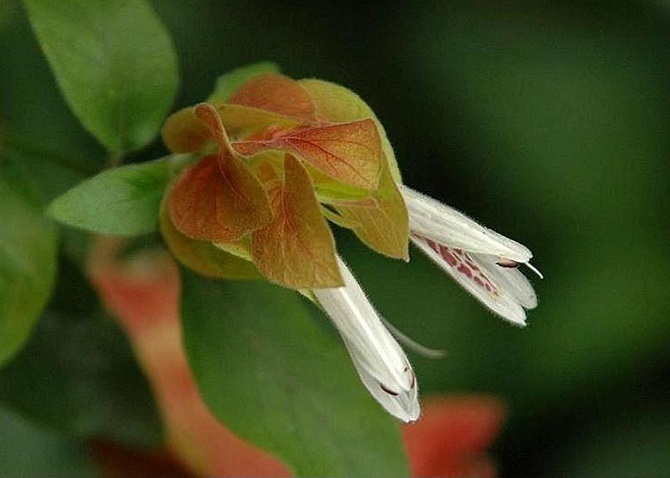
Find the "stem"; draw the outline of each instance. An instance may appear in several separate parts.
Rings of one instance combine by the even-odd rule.
[[[111,154],[108,160],[109,167],[114,168],[120,166],[123,162],[125,155],[124,151],[119,151],[119,152]]]

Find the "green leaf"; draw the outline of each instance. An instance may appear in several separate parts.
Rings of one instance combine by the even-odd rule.
[[[174,163],[170,160],[173,156],[145,163],[120,167],[107,170],[81,183],[52,202],[48,210],[49,215],[62,223],[94,232],[105,234],[132,236],[155,231],[158,226],[158,218],[163,191],[171,179]]]
[[[279,456],[301,476],[403,476],[408,473],[397,425],[368,395],[359,381],[342,344],[317,323],[302,300],[294,292],[261,282],[215,281],[183,270],[182,310],[185,345],[191,366],[203,397],[215,415],[241,437]]]
[[[0,365],[14,355],[22,346],[28,337],[52,290],[56,268],[57,237],[54,228],[37,209],[33,207],[0,179]]]
[[[22,418],[0,408],[0,476],[11,478],[36,477],[69,478],[89,478],[95,475],[95,469],[92,461],[83,445],[71,439],[35,426]]]
[[[280,69],[279,66],[271,62],[260,62],[235,69],[228,73],[222,75],[217,79],[214,91],[210,96],[207,101],[212,103],[221,102],[225,102],[229,96],[247,81],[253,77],[261,74],[270,73],[279,73]]]
[[[66,100],[83,125],[111,152],[118,154],[143,147],[154,138],[172,103],[178,82],[177,59],[168,33],[149,4],[142,0],[74,0],[62,1],[40,0],[24,0],[33,29]]]
[[[150,389],[135,360],[133,352],[124,334],[115,323],[101,312],[96,296],[78,270],[67,261],[63,261],[60,280],[53,298],[23,351],[0,371],[0,402],[41,424],[80,438],[102,438],[140,446],[158,446],[162,440],[161,424]]]
[[[28,139],[9,133],[3,140],[0,164],[0,172],[7,181],[25,191],[27,195],[36,199],[44,208],[55,198],[96,172],[95,163],[88,158],[86,163],[75,160],[41,148],[35,145]]]

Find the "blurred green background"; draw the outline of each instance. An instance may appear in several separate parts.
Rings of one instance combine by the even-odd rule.
[[[668,213],[670,201],[670,1],[405,2],[383,1],[366,3],[289,1],[153,0],[153,4],[173,36],[181,63],[181,89],[175,108],[200,101],[208,95],[217,76],[230,69],[261,60],[275,61],[289,77],[318,77],[346,85],[361,95],[379,115],[395,148],[406,183],[468,213],[490,227],[531,247],[546,279],[532,278],[541,299],[525,330],[514,328],[492,316],[416,251],[409,266],[374,255],[345,233],[338,234],[338,244],[381,312],[408,335],[432,347],[445,349],[449,356],[438,361],[412,357],[424,392],[485,392],[501,396],[508,404],[509,418],[493,450],[503,476],[670,476],[670,258]],[[104,153],[69,113],[32,35],[23,10],[17,0],[2,0],[0,7],[0,128],[36,150],[67,159],[86,173],[104,162]],[[44,444],[44,458],[64,462],[64,476],[86,474],[76,442],[0,409],[0,474],[7,470],[24,440]],[[75,182],[77,177],[50,179],[47,161],[35,160],[35,175],[45,175],[51,197]],[[133,157],[138,161],[159,156],[165,151],[159,143]]]

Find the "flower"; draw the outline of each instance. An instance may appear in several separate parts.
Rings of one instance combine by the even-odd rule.
[[[497,474],[494,462],[486,456],[485,450],[499,432],[505,413],[505,407],[499,399],[486,395],[443,395],[427,397],[424,402],[424,411],[422,420],[416,423],[403,426],[402,432],[408,456],[412,477],[468,477],[493,478]]]
[[[401,190],[409,211],[410,237],[412,242],[476,298],[491,310],[510,322],[522,326],[526,324],[526,315],[524,309],[531,309],[537,307],[537,299],[534,290],[525,276],[517,269],[520,264],[525,264],[541,277],[540,273],[528,263],[533,255],[526,247],[514,241],[480,225],[460,212],[403,185]]]
[[[237,87],[212,96],[209,102],[175,112],[163,127],[163,140],[174,153],[191,153],[199,158],[180,173],[164,194],[160,222],[165,242],[180,262],[205,275],[235,279],[262,278],[314,297],[337,327],[364,385],[387,411],[404,421],[417,420],[419,413],[416,378],[404,354],[337,253],[335,241],[327,221],[351,230],[364,244],[382,255],[408,261],[410,239],[487,307],[515,324],[525,324],[525,310],[538,304],[533,289],[516,267],[532,256],[526,247],[487,229],[459,213],[404,186],[392,147],[382,126],[369,106],[353,92],[333,83],[312,79],[293,80],[278,73],[260,73],[254,68],[235,71],[227,81]]]
[[[373,396],[389,413],[405,422],[416,421],[421,413],[418,398],[418,385],[413,371],[402,349],[383,324],[374,308],[344,262],[338,258],[340,269],[345,285],[337,288],[314,289],[313,294],[337,328],[344,342],[362,382]]]

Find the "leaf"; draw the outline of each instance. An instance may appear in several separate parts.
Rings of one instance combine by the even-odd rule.
[[[104,438],[140,446],[156,446],[162,442],[161,425],[149,386],[136,363],[131,349],[124,335],[111,320],[101,317],[99,312],[77,314],[49,311],[44,316],[24,351],[20,354],[0,372],[0,402],[7,404],[33,420],[57,430],[81,438]]]
[[[409,232],[409,222],[407,209],[401,194],[386,165],[381,176],[379,188],[375,193],[371,200],[366,198],[359,201],[331,202],[343,218],[360,240],[375,251],[393,258],[409,260],[408,248]]]
[[[241,437],[277,455],[291,466],[299,476],[371,476],[403,476],[408,473],[397,426],[366,393],[350,363],[343,345],[316,323],[297,294],[262,282],[240,283],[208,280],[184,270],[182,307],[185,347],[203,398],[217,417]]]
[[[297,83],[308,91],[316,108],[317,120],[339,123],[350,122],[367,118],[373,118],[377,126],[381,138],[382,150],[388,162],[392,176],[396,182],[401,183],[401,175],[394,152],[383,126],[371,108],[354,92],[342,86],[326,81],[315,79],[301,79]]]
[[[270,224],[252,234],[251,252],[254,262],[266,278],[283,286],[296,289],[303,288],[309,289],[314,288],[338,287],[343,285],[336,258],[335,242],[330,229],[323,216],[308,173],[300,163],[290,155],[286,155],[284,162],[285,176],[284,184],[278,186],[271,193],[271,201],[274,217]]]
[[[0,164],[0,172],[11,184],[21,184],[22,188],[30,190],[30,194],[38,198],[41,205],[46,207],[51,201],[76,185],[87,177],[96,173],[97,169],[93,161],[85,165],[73,158],[78,152],[73,152],[72,158],[62,156],[40,148],[33,144],[34,139],[21,138],[9,132],[3,139],[0,148],[1,157]]]
[[[296,118],[308,123],[314,122],[314,106],[309,95],[297,82],[285,76],[278,74],[262,74],[251,79],[229,96],[227,103],[246,106],[268,111],[281,115]]]
[[[160,215],[160,227],[162,235],[170,251],[181,263],[200,274],[210,277],[237,279],[253,279],[262,277],[252,262],[248,261],[221,249],[209,242],[190,239],[178,231],[172,223],[167,210],[167,199],[163,199]],[[164,194],[167,198],[168,192]]]
[[[235,69],[218,77],[214,90],[206,102],[215,103],[227,101],[230,96],[244,84],[254,77],[264,74],[271,73],[279,73],[279,66],[271,62],[259,62]]]
[[[52,478],[89,478],[95,475],[95,466],[83,444],[57,433],[46,431],[39,427],[5,409],[0,408],[0,459],[0,475],[7,477],[33,477],[48,476]]]
[[[158,216],[162,194],[171,178],[174,165],[171,156],[157,160],[140,164],[124,166],[107,170],[81,183],[52,202],[47,212],[51,217],[62,223],[97,233],[114,235],[133,236],[155,231],[158,225]]]
[[[11,189],[1,178],[0,181],[0,366],[20,350],[28,337],[51,293],[55,278],[57,239],[54,228],[37,209],[33,207]]]
[[[177,59],[168,33],[149,4],[143,0],[71,0],[67,1],[35,0],[24,0],[33,29],[66,100],[82,124],[110,151],[118,154],[143,147],[154,138],[173,100],[178,82]]]
[[[59,272],[59,281],[48,308],[37,325],[24,350],[0,371],[0,402],[44,426],[81,438],[105,438],[130,444],[145,446],[157,446],[162,440],[162,430],[150,389],[135,361],[134,354],[124,334],[101,310],[98,299],[77,266],[63,259]]]
[[[235,144],[236,150],[245,155],[253,154],[266,148],[280,149],[293,153],[311,165],[338,181],[370,190],[377,189],[381,167],[381,154],[380,139],[374,121],[369,118],[355,122],[318,126],[286,132],[266,140],[250,141],[242,141]]]

